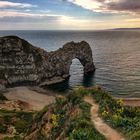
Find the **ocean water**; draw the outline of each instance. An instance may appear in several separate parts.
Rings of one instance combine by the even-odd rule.
[[[59,88],[69,89],[78,86],[86,86],[99,85],[109,92],[114,96],[119,97],[140,97],[140,30],[130,30],[132,31],[120,30],[113,31],[108,31],[0,31],[0,36],[11,35],[17,35],[22,38],[28,41],[35,46],[41,47],[47,51],[52,51],[56,50],[61,47],[67,42],[74,41],[78,42],[83,40],[87,41],[90,45],[92,49],[93,54],[93,58],[96,68],[95,74],[88,76],[83,76],[83,67],[77,59],[74,59],[72,64],[70,70],[71,77],[67,83],[59,85]]]

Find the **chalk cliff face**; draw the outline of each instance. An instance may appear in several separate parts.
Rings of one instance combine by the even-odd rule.
[[[44,85],[48,85],[61,82],[68,78],[69,76],[69,70],[73,59],[76,58],[80,61],[84,68],[84,73],[86,74],[95,70],[92,57],[92,52],[90,47],[89,44],[84,41],[77,43],[71,42],[66,44],[61,48],[56,51],[51,52],[47,52],[42,49],[32,46],[31,44],[24,40],[18,37],[14,36],[8,36],[4,37],[1,37],[0,40],[0,87],[2,87],[8,85],[27,83],[32,83],[43,86]]]

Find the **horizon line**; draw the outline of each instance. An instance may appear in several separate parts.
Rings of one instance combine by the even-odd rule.
[[[140,27],[136,27],[132,28],[128,27],[124,28],[121,28],[117,27],[119,28],[114,28],[100,29],[90,29],[92,30],[88,29],[0,29],[0,31],[98,31],[113,30],[128,30],[126,29],[131,30],[140,29]]]

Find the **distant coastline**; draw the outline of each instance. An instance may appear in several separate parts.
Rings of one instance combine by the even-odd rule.
[[[140,28],[114,28],[112,29],[106,29],[109,30],[140,30]]]
[[[121,30],[140,30],[140,27],[136,28],[113,28],[101,29],[87,30],[88,29],[84,30],[80,29],[74,30],[76,29],[69,29],[71,30],[67,29],[66,30],[64,29],[56,29],[58,30],[48,29],[45,30],[41,29],[43,30],[38,29],[32,30],[22,29],[18,30],[20,29],[13,30],[10,30],[0,29],[0,31],[8,31],[6,32],[13,31],[11,32],[15,31],[13,32],[24,31],[36,31],[47,32],[45,31],[52,32],[91,32],[104,31],[108,31],[112,30],[110,31],[116,30],[120,31]]]

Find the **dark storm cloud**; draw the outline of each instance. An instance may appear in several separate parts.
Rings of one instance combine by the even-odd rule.
[[[106,3],[107,9],[111,10],[122,11],[138,12],[140,12],[140,0],[121,0],[117,2],[113,1],[115,2],[112,2]]]

